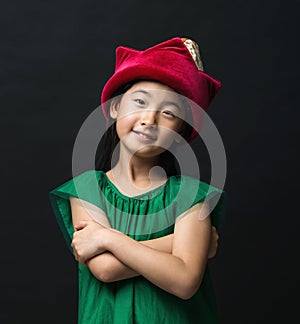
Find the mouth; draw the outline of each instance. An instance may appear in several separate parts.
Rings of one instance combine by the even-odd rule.
[[[155,135],[140,131],[134,130],[133,129],[133,133],[137,135],[140,138],[147,141],[155,141],[157,140],[157,136],[155,136]]]

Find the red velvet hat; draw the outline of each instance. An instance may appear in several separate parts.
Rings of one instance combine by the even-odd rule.
[[[203,72],[200,56],[195,55],[191,45],[198,47],[196,43],[188,39],[176,37],[142,51],[120,46],[116,50],[116,61],[115,72],[105,85],[102,92],[101,100],[104,116],[108,119],[108,108],[105,104],[113,95],[115,91],[129,82],[136,80],[153,80],[167,85],[196,104],[190,105],[192,114],[193,124],[194,130],[189,140],[197,136],[201,119],[201,113],[198,105],[205,111],[221,86],[220,82]]]

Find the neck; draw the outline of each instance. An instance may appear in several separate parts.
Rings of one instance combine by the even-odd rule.
[[[150,190],[163,184],[167,179],[166,175],[162,168],[157,165],[158,157],[142,158],[136,155],[132,156],[125,151],[120,148],[120,154],[119,159],[117,163],[114,168],[110,170],[107,174],[116,186],[123,192],[127,194],[134,195],[142,193],[148,190]]]

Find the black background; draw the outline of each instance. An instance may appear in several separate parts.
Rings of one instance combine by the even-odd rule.
[[[75,323],[77,300],[76,265],[59,230],[48,200],[48,192],[71,177],[71,161],[73,145],[81,124],[98,105],[102,87],[113,72],[116,46],[121,45],[142,49],[176,36],[195,38],[200,45],[206,71],[221,81],[223,87],[208,111],[223,138],[228,160],[228,171],[225,189],[228,195],[227,213],[217,257],[210,262],[217,294],[221,323],[290,323],[297,312],[297,297],[299,278],[297,233],[299,224],[297,203],[298,165],[295,158],[299,136],[298,72],[299,60],[297,50],[297,9],[291,1],[163,1],[58,1],[18,1],[1,3],[1,184],[1,296],[0,323]]]

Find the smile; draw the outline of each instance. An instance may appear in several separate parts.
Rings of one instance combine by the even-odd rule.
[[[133,133],[139,137],[140,138],[147,141],[154,141],[158,138],[157,137],[151,134],[149,134],[142,132],[133,130]]]

